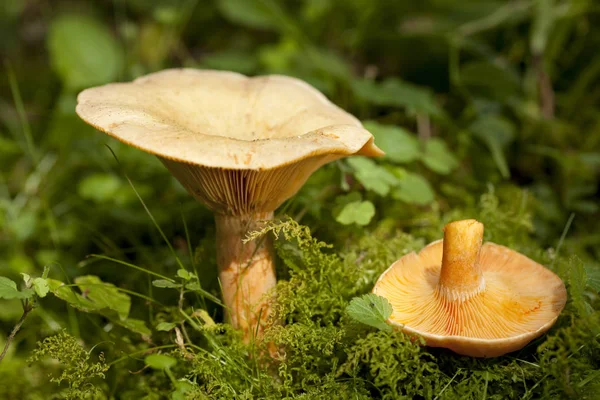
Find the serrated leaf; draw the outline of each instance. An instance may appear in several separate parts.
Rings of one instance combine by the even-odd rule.
[[[159,288],[178,288],[182,287],[182,285],[165,279],[158,279],[160,280],[156,280],[152,281],[152,285]]]
[[[176,324],[171,322],[160,322],[160,323],[156,325],[156,330],[161,331],[169,331],[176,327]]]
[[[86,290],[84,296],[76,292],[70,287],[60,281],[48,278],[46,279],[49,289],[54,295],[80,311],[102,315],[116,324],[137,333],[148,336],[151,334],[144,321],[135,319],[121,319],[124,310],[123,305],[119,300],[116,308],[120,309],[122,313],[120,315],[117,311],[110,308],[103,302],[92,301],[89,297],[90,291]],[[88,289],[91,285],[90,279],[85,280],[80,288],[85,287],[87,282]],[[103,297],[97,293],[93,293],[92,297],[97,300]],[[112,285],[103,282],[99,285]],[[112,290],[116,290],[113,285]],[[98,279],[97,277],[92,277]]]
[[[33,287],[37,295],[41,298],[45,297],[49,291],[49,286],[47,280],[43,278],[37,278],[33,279]]]
[[[435,194],[430,184],[425,178],[418,174],[406,172],[400,180],[398,185],[392,190],[392,198],[412,204],[423,205],[430,204],[435,198]]]
[[[8,278],[4,277],[0,277],[0,298],[7,299],[24,299],[32,297],[35,292],[31,289],[26,289],[19,291],[15,282]]]
[[[125,320],[129,314],[131,303],[130,297],[126,294],[119,291],[113,284],[103,282],[96,276],[89,275],[87,276],[76,277],[75,282],[80,288],[85,297],[96,304],[99,308],[107,308],[117,312],[121,320]]]
[[[145,364],[150,367],[154,369],[161,370],[169,369],[177,364],[177,360],[174,358],[166,355],[160,354],[152,354],[145,357]]]
[[[365,157],[352,157],[347,160],[348,164],[353,168],[355,178],[368,190],[370,190],[382,196],[387,195],[392,187],[398,183],[398,179],[383,167],[377,164],[372,160]]]
[[[422,158],[423,163],[431,170],[440,174],[448,174],[457,167],[458,161],[448,148],[445,142],[439,138],[430,138],[425,144],[423,157]]]
[[[416,160],[421,157],[421,153],[419,143],[416,137],[411,133],[400,127],[389,125],[380,124],[373,121],[366,121],[364,124],[365,128],[371,132],[375,138],[375,142],[385,153],[384,158],[396,163],[408,163]]]
[[[392,329],[391,326],[386,323],[386,321],[391,315],[394,309],[386,298],[371,293],[352,299],[345,311],[355,320],[362,323],[390,333]]]
[[[117,80],[124,64],[124,55],[119,44],[113,36],[108,28],[95,19],[84,15],[62,15],[51,22],[48,38],[48,45],[51,63],[57,73],[68,88],[73,90],[103,84]]]
[[[363,226],[369,224],[375,214],[375,208],[372,202],[368,201],[355,201],[345,205],[336,217],[336,221],[345,225],[355,224]]]

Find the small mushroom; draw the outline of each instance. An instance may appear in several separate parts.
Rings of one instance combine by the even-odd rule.
[[[394,310],[387,322],[408,333],[422,336],[428,346],[448,348],[459,354],[477,357],[496,357],[522,348],[530,341],[546,332],[556,320],[566,302],[566,289],[560,278],[551,271],[523,255],[506,247],[489,242],[482,245],[484,225],[478,221],[472,219],[448,223],[444,229],[444,239],[429,244],[417,254],[413,252],[402,257],[380,276],[372,292],[387,298]]]
[[[251,78],[236,73],[210,70],[171,69],[141,77],[130,83],[115,83],[85,90],[78,95],[77,113],[87,123],[129,145],[155,155],[196,199],[204,204],[215,213],[217,258],[224,302],[229,321],[236,327],[242,329],[246,342],[257,332],[261,334],[269,312],[265,294],[275,286],[274,255],[270,237],[243,243],[246,234],[260,228],[260,221],[271,219],[276,208],[298,191],[312,173],[324,164],[349,155],[377,156],[384,154],[374,145],[372,136],[357,119],[328,101],[324,95],[303,81],[285,76],[266,76]]]

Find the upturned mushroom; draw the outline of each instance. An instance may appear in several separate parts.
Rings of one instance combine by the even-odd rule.
[[[88,124],[129,145],[155,155],[194,197],[215,213],[217,258],[226,313],[230,322],[243,331],[245,340],[249,341],[255,332],[262,333],[269,311],[265,296],[276,284],[273,249],[270,237],[243,243],[247,233],[258,229],[260,221],[272,219],[275,208],[296,193],[315,170],[326,163],[350,155],[376,156],[384,154],[374,145],[372,136],[356,118],[329,102],[325,96],[305,82],[286,76],[264,76],[251,78],[231,72],[185,69],[171,69],[141,77],[130,83],[114,83],[85,90],[78,95],[77,113]]]
[[[556,320],[566,302],[566,289],[560,278],[548,269],[528,258],[506,247],[489,242],[482,244],[484,226],[474,219],[448,223],[444,229],[444,239],[429,244],[417,254],[413,252],[401,258],[382,274],[372,292],[388,299],[394,310],[387,322],[407,333],[422,336],[428,346],[448,348],[459,354],[477,357],[495,357],[520,349],[532,340],[547,331]]]

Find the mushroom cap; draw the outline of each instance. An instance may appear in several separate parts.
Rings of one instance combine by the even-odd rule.
[[[560,278],[551,271],[525,256],[506,247],[489,242],[482,245],[479,259],[485,283],[485,290],[466,300],[450,301],[438,291],[443,247],[443,239],[428,245],[417,254],[413,252],[402,257],[381,275],[372,292],[389,299],[394,311],[387,322],[408,333],[421,335],[428,346],[448,348],[459,354],[477,357],[494,357],[520,349],[533,339],[541,335],[552,326],[566,303],[566,289]]]
[[[384,154],[373,144],[373,137],[356,118],[334,105],[321,93],[303,81],[290,77],[274,75],[249,78],[238,73],[208,70],[182,69],[169,69],[141,77],[129,83],[114,83],[84,90],[78,95],[77,114],[89,124],[125,143],[168,160],[206,167],[242,170],[265,170],[277,168],[311,157],[322,155],[349,155],[359,153],[366,155],[380,155]]]

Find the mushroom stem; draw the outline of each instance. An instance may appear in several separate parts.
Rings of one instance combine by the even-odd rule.
[[[270,236],[266,235],[244,243],[243,240],[249,232],[255,231],[261,228],[260,221],[273,219],[273,212],[268,212],[242,216],[215,215],[216,225],[216,238],[217,260],[227,318],[234,327],[242,330],[245,343],[253,338],[262,336],[269,312],[268,302],[264,295],[276,285],[273,245]]]
[[[463,301],[476,295],[486,287],[479,261],[480,251],[482,245],[484,225],[473,219],[451,222],[444,227],[444,235],[441,272],[437,290],[450,301],[458,300]]]

